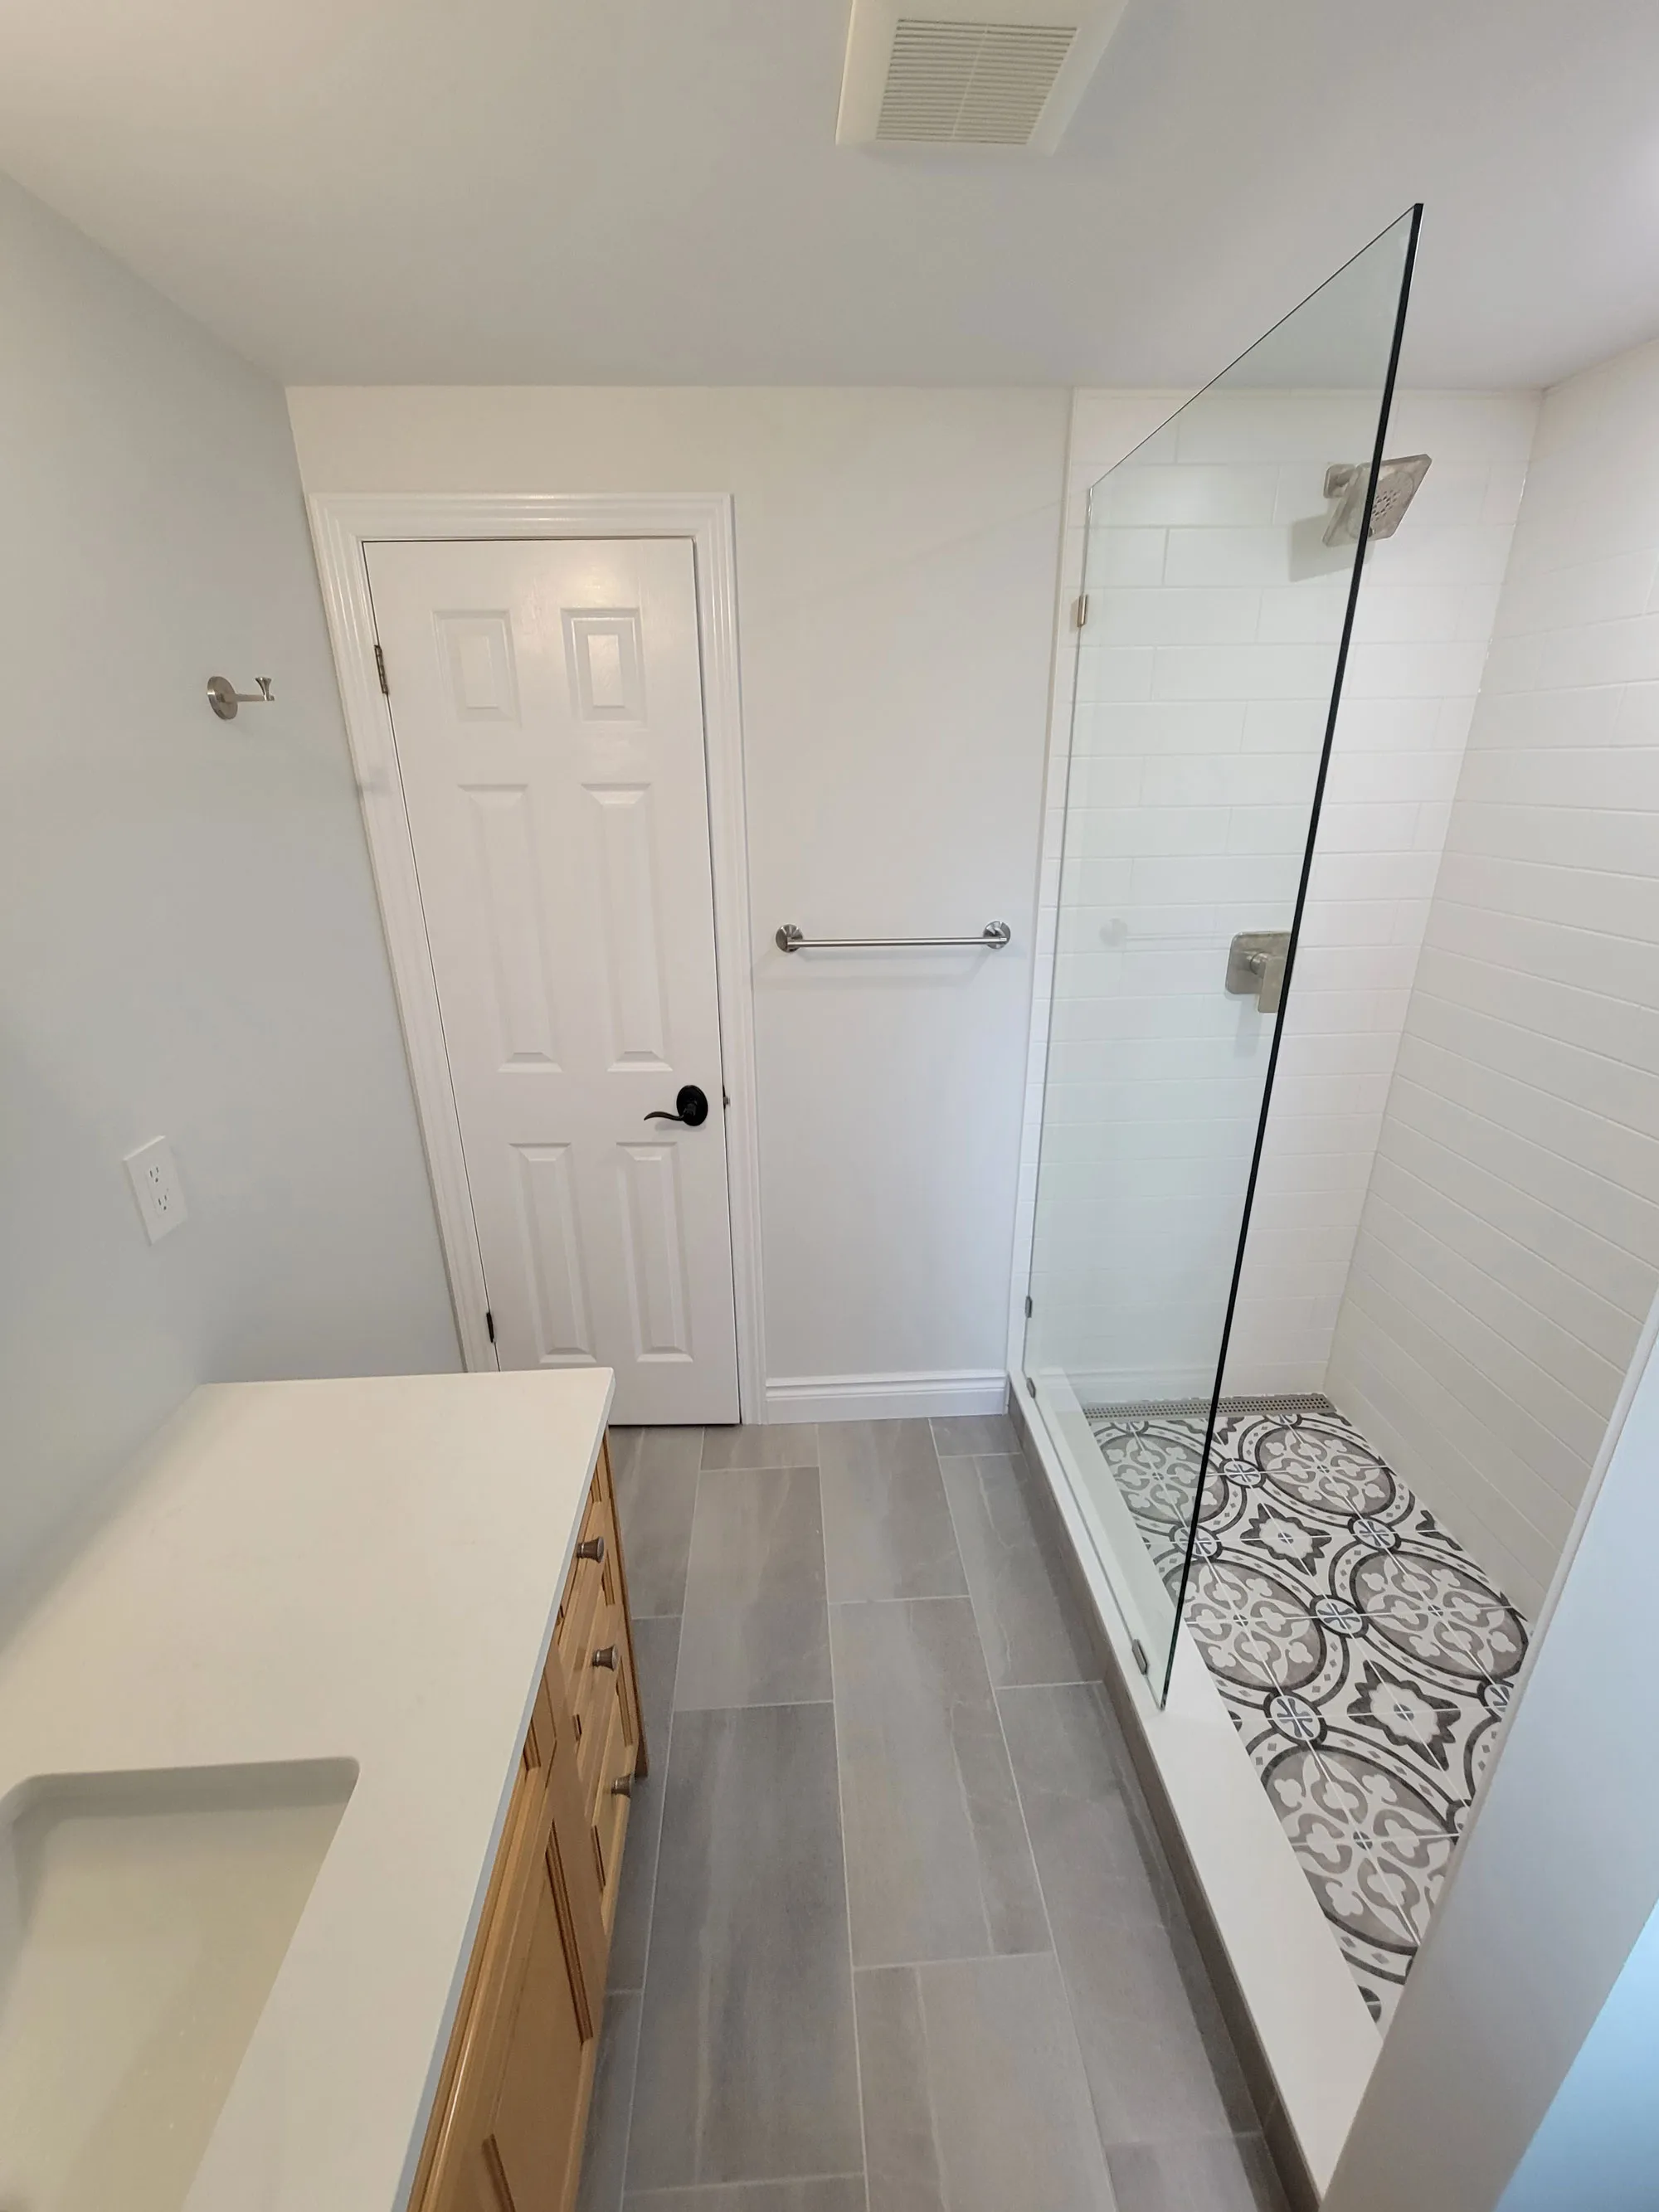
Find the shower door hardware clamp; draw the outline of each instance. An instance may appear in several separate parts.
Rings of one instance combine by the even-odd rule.
[[[1074,600],[1073,611],[1073,627],[1079,630],[1086,625],[1089,611],[1089,598],[1086,592],[1079,595]]]
[[[223,721],[236,719],[240,703],[274,703],[273,678],[260,676],[254,679],[257,689],[248,693],[237,692],[229,680],[216,675],[209,679],[206,688],[208,699],[215,714]]]
[[[1289,931],[1240,932],[1232,938],[1229,951],[1224,987],[1231,994],[1255,996],[1259,1012],[1276,1014],[1280,1007],[1290,945]]]
[[[785,923],[775,931],[775,944],[784,953],[793,953],[803,949],[858,949],[875,947],[943,947],[971,946],[990,950],[1000,949],[1009,945],[1012,934],[1009,924],[995,920],[987,924],[979,934],[972,936],[884,936],[827,938],[805,937],[796,924]]]

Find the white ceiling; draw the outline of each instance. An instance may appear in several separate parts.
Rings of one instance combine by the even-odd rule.
[[[1134,0],[1057,155],[840,150],[833,144],[848,0],[0,0],[0,163],[247,355],[289,381],[1192,384],[1211,374],[1415,198],[1427,205],[1406,373],[1419,384],[1542,383],[1659,331],[1659,5],[1643,0]]]

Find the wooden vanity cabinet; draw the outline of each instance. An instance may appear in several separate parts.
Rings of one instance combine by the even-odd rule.
[[[576,2195],[604,1995],[608,1951],[633,1781],[647,1771],[625,1577],[607,1449],[602,1445],[543,1680],[538,1688],[519,1773],[410,2201],[411,2212],[568,2212]]]

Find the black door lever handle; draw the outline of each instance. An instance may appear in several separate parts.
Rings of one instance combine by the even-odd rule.
[[[703,1091],[695,1085],[688,1085],[678,1090],[675,1110],[656,1109],[643,1115],[646,1121],[659,1119],[680,1122],[690,1127],[700,1127],[708,1115],[708,1101]]]

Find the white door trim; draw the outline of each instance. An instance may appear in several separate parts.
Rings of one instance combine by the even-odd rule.
[[[724,1117],[729,1179],[739,1405],[745,1423],[767,1418],[761,1272],[760,1194],[732,508],[730,495],[315,494],[307,503],[350,747],[465,1362],[470,1370],[496,1366],[486,1323],[485,1287],[387,701],[380,690],[374,656],[375,635],[363,544],[380,540],[673,537],[692,540],[702,662],[718,985],[724,1078],[731,1104]]]

